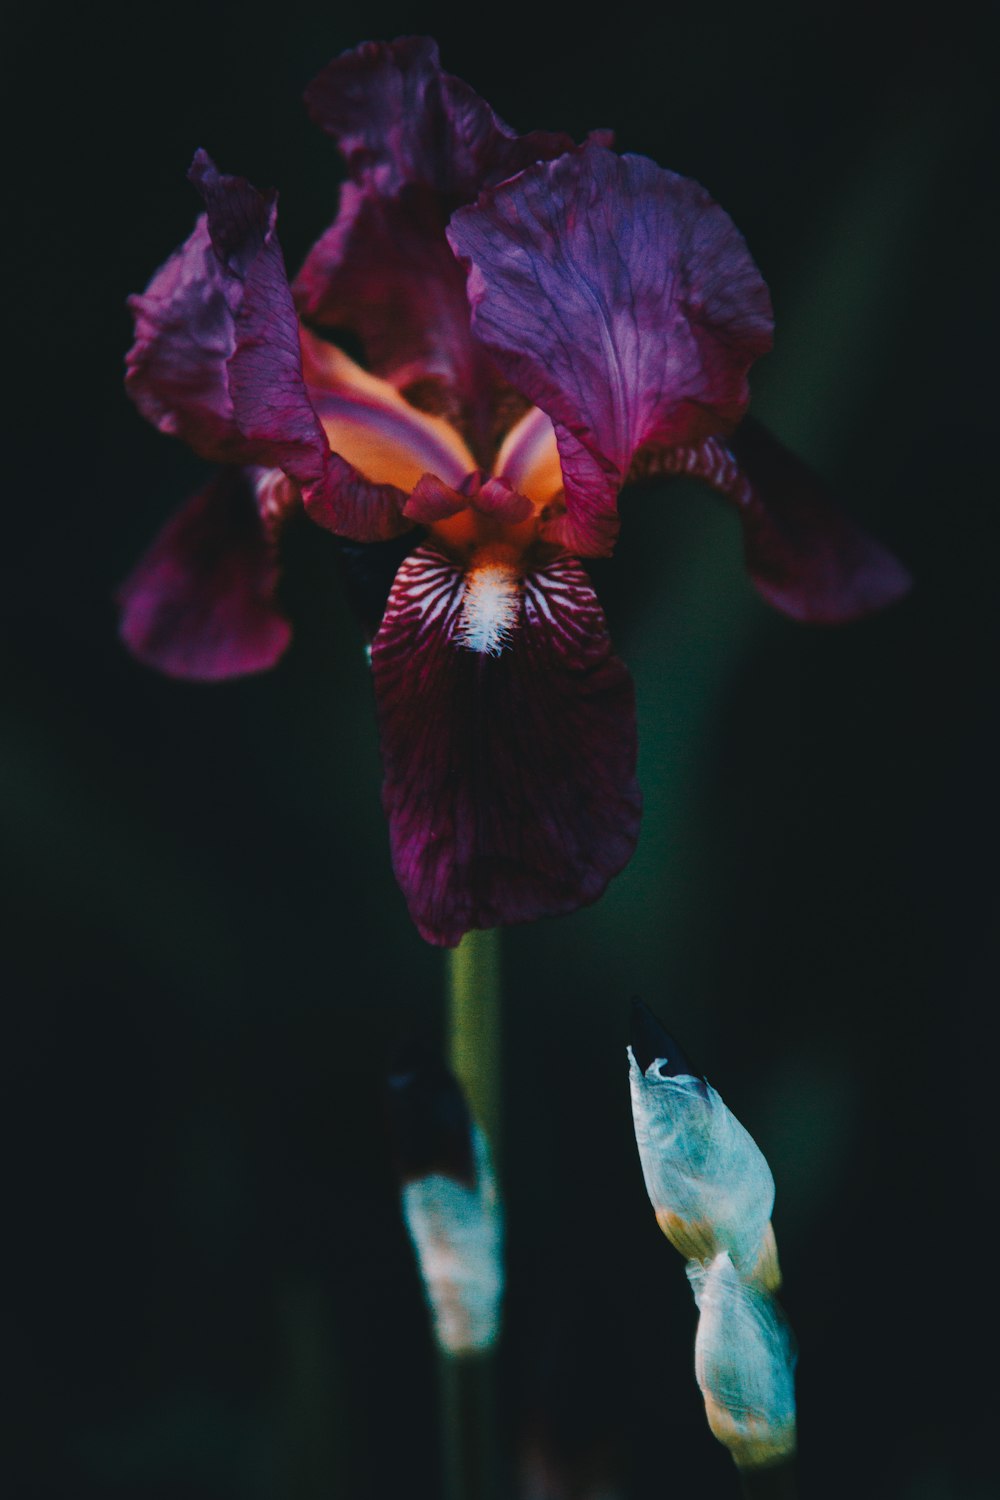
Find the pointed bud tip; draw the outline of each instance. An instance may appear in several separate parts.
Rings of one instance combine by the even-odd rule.
[[[641,1000],[633,998],[631,1005],[631,1046],[637,1062],[644,1075],[653,1062],[660,1061],[659,1075],[666,1077],[688,1076],[699,1078],[698,1074],[682,1048]]]

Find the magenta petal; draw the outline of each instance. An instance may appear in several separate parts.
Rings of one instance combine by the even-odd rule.
[[[383,539],[406,528],[400,517],[403,494],[393,486],[372,484],[331,450],[304,385],[297,319],[276,231],[276,201],[260,194],[242,179],[221,175],[204,151],[197,153],[190,174],[205,200],[213,245],[226,273],[231,304],[234,308],[234,348],[228,363],[228,382],[236,422],[247,443],[247,457],[260,464],[281,468],[299,484],[307,511],[323,524],[359,540]]]
[[[253,485],[244,470],[228,467],[172,517],[120,590],[121,636],[135,658],[174,677],[208,681],[264,670],[274,665],[289,644],[291,628],[274,603],[278,572],[275,550],[260,520]]]
[[[161,431],[181,438],[202,456],[219,462],[245,457],[245,441],[237,429],[228,388],[226,363],[234,348],[233,320],[226,275],[212,247],[207,221],[203,215],[189,238],[154,275],[145,292],[128,299],[135,321],[135,341],[126,359],[126,389],[143,415]]]
[[[303,318],[321,327],[353,332],[361,341],[369,368],[465,428],[470,442],[486,457],[492,440],[491,415],[501,381],[485,350],[472,339],[464,273],[447,245],[444,230],[455,202],[424,188],[404,188],[397,199],[382,199],[349,183],[342,190],[340,215],[311,251],[295,283],[295,296]]]
[[[526,576],[520,617],[509,646],[496,657],[468,650],[456,639],[465,585],[463,572],[437,549],[426,545],[407,557],[398,573],[372,655],[385,775],[383,799],[389,821],[394,867],[414,920],[427,941],[453,946],[466,930],[569,912],[596,899],[630,857],[637,839],[641,801],[635,777],[636,733],[633,684],[623,664],[612,652],[602,612],[581,566],[564,556]]]
[[[839,509],[818,477],[756,422],[745,421],[729,444],[749,485],[740,502],[747,566],[756,588],[771,605],[798,620],[815,623],[839,623],[862,617],[898,600],[907,593],[913,580],[898,559]]]
[[[745,410],[748,397],[746,374],[754,359],[770,347],[772,320],[767,290],[731,220],[700,186],[637,156],[619,157],[593,144],[580,151],[529,168],[454,215],[447,234],[454,250],[468,265],[474,330],[511,382],[552,418],[563,463],[568,519],[579,552],[608,553],[614,540],[616,497],[636,450],[648,441],[672,447],[730,430]]]
[[[421,477],[408,499],[404,509],[404,515],[413,522],[428,525],[451,517],[468,508],[470,504],[469,498],[442,481],[434,474],[428,473]]]
[[[409,184],[470,201],[483,186],[501,181],[534,161],[550,158],[572,148],[573,141],[562,133],[536,132],[519,138],[467,84],[441,69],[436,42],[426,37],[404,37],[390,43],[369,42],[334,59],[311,83],[304,94],[311,118],[337,142],[354,181],[371,185],[382,195],[390,197]]]
[[[519,138],[466,84],[441,70],[435,43],[428,38],[405,38],[392,43],[369,43],[333,61],[306,91],[311,116],[339,143],[352,179],[343,187],[338,218],[309,254],[294,286],[302,317],[322,327],[350,330],[361,339],[369,368],[461,426],[482,463],[488,464],[497,437],[490,424],[500,382],[490,358],[471,336],[464,275],[445,240],[445,228],[454,209],[529,164],[570,150],[574,142],[563,134],[533,133]]]
[[[473,505],[482,514],[506,523],[517,523],[525,520],[534,514],[535,507],[527,497],[517,492],[513,485],[505,477],[487,477],[473,497]]]
[[[760,594],[776,609],[805,623],[832,624],[859,618],[898,600],[911,586],[911,577],[897,559],[841,511],[818,476],[757,423],[747,418],[727,446],[713,438],[688,448],[640,452],[630,478],[653,474],[685,474],[709,483],[738,509],[743,524],[745,557],[750,575]]]

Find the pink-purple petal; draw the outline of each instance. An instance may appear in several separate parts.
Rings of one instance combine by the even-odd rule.
[[[288,645],[292,629],[275,602],[278,569],[275,545],[260,518],[252,480],[244,470],[232,467],[220,470],[211,483],[187,502],[168,522],[119,592],[121,637],[136,659],[173,677],[209,681],[261,671],[274,665]]]
[[[684,474],[708,483],[733,504],[742,519],[747,570],[759,592],[774,608],[804,623],[835,624],[859,618],[898,600],[912,585],[908,572],[885,547],[870,536],[840,509],[818,476],[755,421],[746,419],[728,445],[714,438],[689,447],[664,450],[648,449],[638,454],[629,478]]]
[[[449,518],[467,509],[470,504],[469,497],[446,484],[434,474],[428,473],[422,476],[408,498],[404,510],[405,516],[412,521],[424,525],[430,525]]]
[[[747,407],[747,369],[770,346],[772,322],[768,292],[733,223],[700,186],[637,156],[620,157],[594,145],[528,169],[453,215],[447,236],[468,269],[474,329],[510,382],[553,419],[566,481],[567,525],[580,552],[603,555],[614,545],[616,495],[641,444],[680,445],[730,431]]]
[[[295,283],[296,302],[304,318],[321,327],[348,330],[362,340],[368,367],[461,427],[481,462],[488,463],[497,438],[491,420],[503,382],[482,347],[471,337],[464,275],[445,240],[445,228],[454,209],[532,162],[556,156],[574,146],[568,135],[540,132],[518,137],[467,84],[441,70],[435,42],[412,36],[389,43],[368,43],[332,61],[309,87],[305,97],[313,118],[336,140],[347,162],[350,179],[343,187],[338,218],[311,251]]]
[[[234,322],[234,347],[228,363],[229,388],[236,423],[247,444],[247,457],[263,465],[280,467],[299,484],[307,511],[323,525],[359,540],[376,540],[395,535],[406,526],[400,515],[402,495],[393,485],[372,484],[330,448],[307,391],[303,375],[298,323],[276,232],[276,200],[260,194],[242,179],[221,175],[204,152],[197,153],[190,175],[205,200],[213,245],[226,275]]]
[[[525,521],[534,514],[534,506],[528,498],[516,490],[509,480],[501,476],[493,476],[485,479],[478,487],[472,498],[472,502],[476,510],[494,520],[509,524],[515,524]]]
[[[832,624],[861,618],[902,598],[911,589],[912,577],[895,556],[844,513],[812,470],[768,433],[762,425],[748,419],[729,442],[747,485],[739,501],[748,571],[758,591],[773,607],[805,623]]]
[[[181,438],[202,456],[219,462],[245,457],[246,444],[236,425],[225,367],[234,347],[233,321],[227,277],[212,246],[206,217],[202,215],[189,238],[154,275],[145,291],[128,299],[135,323],[135,339],[126,359],[126,389],[143,416],[164,433]]]
[[[483,186],[501,181],[532,162],[550,158],[572,148],[572,140],[562,133],[536,132],[519,138],[466,83],[442,70],[436,42],[426,37],[404,37],[389,43],[367,42],[333,60],[310,84],[304,97],[311,117],[339,146],[353,181],[373,186],[381,195],[391,196],[407,185],[422,186],[469,202]]]
[[[429,544],[412,553],[400,567],[372,655],[385,775],[383,799],[389,821],[394,867],[416,925],[428,941],[453,946],[468,929],[517,922],[570,911],[595,900],[630,857],[637,838],[641,801],[635,778],[636,732],[633,685],[623,664],[612,652],[602,612],[580,564],[565,556],[538,567],[525,578],[520,620],[508,646],[496,657],[468,650],[456,638],[466,580],[449,558]]]
[[[369,368],[463,428],[469,441],[485,459],[494,436],[491,419],[501,381],[485,350],[472,339],[464,275],[445,239],[444,231],[455,201],[422,187],[402,189],[398,197],[386,200],[347,182],[342,191],[340,214],[310,252],[293,287],[302,318],[320,327],[351,332],[360,339]]]

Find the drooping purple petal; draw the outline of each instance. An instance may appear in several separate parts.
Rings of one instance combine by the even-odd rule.
[[[392,43],[369,43],[331,62],[305,94],[312,117],[338,142],[352,178],[343,188],[338,218],[311,251],[295,283],[295,297],[303,317],[319,326],[350,330],[362,340],[369,367],[463,428],[480,461],[487,465],[497,437],[490,420],[502,382],[482,347],[471,338],[464,276],[445,240],[445,228],[453,209],[532,162],[558,155],[574,146],[568,135],[538,132],[519,138],[466,84],[441,70],[436,44],[428,38],[404,38]]]
[[[752,489],[741,508],[747,566],[754,584],[765,599],[776,608],[797,619],[817,623],[836,623],[862,617],[901,599],[913,585],[909,572],[888,549],[869,535],[839,508],[818,476],[756,422],[746,420],[731,440],[733,452]]]
[[[454,250],[468,264],[473,327],[512,384],[552,418],[562,462],[567,515],[557,539],[583,554],[607,554],[616,535],[616,497],[636,450],[646,442],[673,447],[731,431],[748,404],[747,372],[754,359],[770,347],[772,321],[768,293],[742,239],[728,217],[699,185],[635,156],[620,157],[592,144],[552,163],[534,165],[454,215],[447,234]]]
[[[144,293],[131,297],[128,304],[135,321],[135,341],[126,358],[126,389],[143,415],[162,432],[181,438],[200,455],[214,461],[234,461],[246,457],[246,442],[236,426],[225,367],[234,347],[232,296],[229,280],[212,247],[206,216],[200,217],[190,237],[154,275]]]
[[[280,468],[300,485],[307,511],[344,520],[343,533],[364,540],[383,539],[406,528],[400,516],[402,494],[393,486],[370,483],[339,455],[332,453],[307,391],[303,375],[298,323],[276,232],[276,200],[257,193],[244,179],[220,175],[206,153],[197,153],[190,174],[206,203],[209,233],[226,281],[228,299],[233,311],[234,346],[228,362],[228,382],[235,421],[247,444],[247,460]]]
[[[836,624],[862,617],[897,601],[909,590],[912,580],[902,564],[840,509],[819,477],[757,422],[747,418],[727,444],[711,439],[690,447],[639,453],[632,477],[642,474],[686,474],[706,481],[735,505],[742,521],[747,569],[759,593],[776,609],[804,623]]]
[[[274,665],[288,645],[292,629],[275,603],[278,572],[275,544],[261,520],[252,479],[242,468],[226,467],[172,517],[119,591],[121,637],[137,659],[174,677],[210,681],[264,670]]]
[[[536,132],[519,138],[466,83],[442,70],[436,42],[426,37],[404,37],[389,43],[369,41],[331,61],[308,87],[304,96],[312,120],[337,142],[353,181],[373,187],[381,196],[393,196],[405,186],[420,186],[470,202],[482,187],[500,182],[534,161],[552,158],[573,147],[572,139],[562,133]]]
[[[389,820],[394,867],[416,925],[428,941],[453,946],[466,930],[567,912],[595,900],[631,855],[637,837],[641,801],[635,778],[636,735],[633,687],[623,663],[613,654],[602,612],[581,566],[568,557],[557,558],[525,576],[517,623],[507,648],[492,656],[463,647],[460,628],[466,577],[450,559],[429,544],[412,553],[399,570],[372,655],[385,775],[383,801]]]

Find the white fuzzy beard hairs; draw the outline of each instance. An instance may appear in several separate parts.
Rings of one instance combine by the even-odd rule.
[[[519,571],[510,560],[508,548],[484,549],[476,554],[467,573],[460,617],[456,629],[456,640],[467,649],[497,657],[508,644],[517,625],[521,607],[522,589]]]

